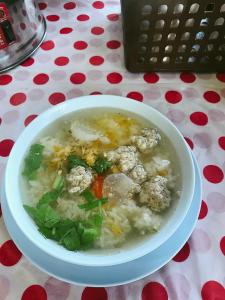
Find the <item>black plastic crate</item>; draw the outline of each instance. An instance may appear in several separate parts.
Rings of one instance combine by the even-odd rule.
[[[179,0],[121,0],[124,38],[124,42],[125,60],[127,69],[132,72],[171,71],[219,72],[225,71],[225,0]]]

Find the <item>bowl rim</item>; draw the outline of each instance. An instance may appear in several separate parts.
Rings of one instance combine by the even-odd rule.
[[[191,204],[194,192],[194,183],[195,179],[194,166],[190,150],[182,135],[172,122],[157,110],[148,105],[124,97],[104,95],[96,95],[94,96],[85,96],[69,100],[56,106],[50,108],[41,114],[21,133],[12,150],[8,159],[5,175],[5,190],[7,202],[12,215],[18,227],[24,232],[26,237],[35,245],[56,258],[60,257],[56,252],[51,250],[52,247],[58,250],[59,253],[66,251],[72,254],[59,259],[67,261],[74,264],[89,266],[110,266],[125,263],[143,256],[157,248],[165,242],[176,230],[182,222]],[[88,252],[71,252],[63,248],[63,251],[59,251],[62,246],[56,244],[54,241],[46,239],[38,233],[36,225],[31,226],[28,231],[33,234],[29,234],[24,228],[24,219],[19,218],[14,208],[13,193],[11,186],[12,178],[14,176],[13,167],[13,163],[17,162],[17,172],[22,161],[17,159],[18,150],[21,146],[24,154],[26,153],[28,148],[46,127],[69,114],[82,110],[94,108],[110,108],[127,112],[131,112],[143,118],[143,114],[138,112],[141,106],[146,111],[155,115],[160,120],[168,124],[168,126],[180,140],[185,155],[188,161],[190,177],[189,186],[188,200],[182,213],[173,223],[169,232],[159,238],[163,228],[158,231],[156,235],[158,238],[155,243],[151,244],[149,238],[144,242],[145,248],[142,244],[136,247],[131,247],[131,249],[126,249],[125,252],[128,255],[123,255],[124,249],[115,254],[105,255],[88,254]],[[18,197],[20,202],[16,203],[23,217],[29,222],[27,216],[32,223],[33,221],[24,210],[22,204],[21,190],[18,187]],[[38,244],[34,234],[38,234],[38,239],[42,238],[42,243]],[[19,182],[19,174],[15,185],[17,186]],[[105,260],[97,259],[104,257]],[[44,247],[48,245],[50,247]]]

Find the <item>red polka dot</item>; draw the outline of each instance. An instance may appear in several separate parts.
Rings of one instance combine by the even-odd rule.
[[[0,142],[0,156],[5,157],[9,156],[11,150],[14,144],[14,141],[10,139],[5,139],[1,141]]]
[[[117,21],[119,19],[119,15],[117,14],[111,14],[107,15],[107,18],[111,21]]]
[[[225,298],[225,290],[223,286],[218,282],[213,280],[209,280],[211,281],[207,281],[203,286],[201,292],[202,300],[224,300]]]
[[[188,83],[192,83],[196,80],[196,76],[192,73],[181,73],[180,78],[183,82]]]
[[[205,100],[211,103],[218,103],[220,100],[220,95],[216,92],[212,91],[208,91],[206,92],[205,92],[203,96],[204,96]]]
[[[9,84],[12,80],[13,79],[11,75],[4,74],[6,75],[0,75],[0,85],[5,85]]]
[[[49,101],[52,105],[56,105],[60,103],[65,101],[66,99],[65,95],[63,93],[57,92],[58,93],[54,93],[49,96]]]
[[[47,83],[49,81],[49,77],[48,75],[44,73],[41,73],[37,75],[33,78],[33,82],[38,85],[42,85]]]
[[[64,9],[69,10],[74,9],[76,6],[77,5],[73,2],[68,2],[64,4]]]
[[[39,3],[38,2],[39,9],[42,10],[46,9],[47,8],[47,4],[43,2]]]
[[[104,8],[104,3],[101,1],[95,1],[92,5],[93,7],[97,9],[101,9]]]
[[[78,50],[82,50],[87,48],[88,46],[88,44],[84,41],[78,41],[74,43],[74,48]]]
[[[26,28],[26,24],[24,23],[20,23],[20,28],[23,30],[27,29]]]
[[[108,73],[107,78],[108,82],[112,84],[117,84],[121,82],[123,78],[121,74],[114,72],[109,74]]]
[[[225,236],[221,239],[220,244],[220,248],[224,256],[225,256]]]
[[[11,105],[12,105],[16,106],[21,104],[25,102],[27,97],[26,98],[26,94],[22,93],[15,93],[15,94],[11,96],[10,101]]]
[[[168,299],[168,295],[166,290],[164,286],[161,284],[157,282],[149,282],[149,283],[145,285],[142,291],[142,300],[166,300]]]
[[[82,84],[84,81],[85,83],[86,77],[83,73],[75,73],[71,75],[70,80],[73,84]]]
[[[64,66],[68,64],[69,62],[69,58],[64,56],[62,56],[57,58],[56,58],[54,62],[55,62],[56,65],[60,66]]]
[[[225,82],[225,73],[221,73],[217,74],[217,79],[222,82]]]
[[[1,117],[0,120],[0,126],[2,122],[2,121]]]
[[[206,125],[208,122],[208,117],[205,113],[201,112],[195,112],[190,115],[190,119],[195,125],[202,126]]]
[[[224,175],[222,170],[217,166],[215,165],[207,165],[203,170],[204,177],[210,182],[213,183],[219,183],[224,179]]]
[[[108,300],[108,297],[107,292],[105,288],[98,288],[90,287],[86,287],[83,291],[82,293],[81,300]]]
[[[12,266],[18,263],[22,256],[22,254],[18,249],[12,240],[7,240],[9,241],[4,242],[0,249],[0,259],[1,263],[5,266]]]
[[[49,15],[46,17],[48,21],[53,22],[55,22],[59,20],[61,18],[57,15]]]
[[[2,216],[2,212],[1,205],[0,206],[0,218]]]
[[[29,115],[24,121],[24,125],[27,126],[38,116],[34,114],[35,115]]]
[[[67,27],[62,28],[60,30],[60,34],[68,34],[72,32],[73,30],[74,29]]]
[[[184,261],[189,257],[190,253],[190,247],[188,243],[186,243],[181,250],[177,253],[173,259],[174,261],[178,262],[182,262]]]
[[[47,300],[47,295],[46,291],[42,286],[38,285],[31,285],[23,292],[21,300]]]
[[[78,15],[77,18],[78,21],[86,21],[90,19],[90,17],[89,16],[85,14],[80,14],[82,15]]]
[[[133,91],[129,93],[128,92],[127,97],[141,102],[142,100],[143,102],[143,95],[141,93],[134,91]]]
[[[206,216],[208,212],[208,208],[206,202],[203,200],[202,199],[201,207],[198,219],[204,219]]]
[[[104,33],[104,29],[101,27],[94,27],[91,29],[91,33],[95,35],[100,35]]]
[[[30,58],[26,59],[22,64],[21,62],[21,66],[25,67],[29,67],[29,66],[33,65],[34,61],[34,59],[33,58]]]
[[[151,84],[155,83],[159,81],[159,76],[155,73],[146,73],[143,78],[144,78],[144,79],[147,83],[151,83]]]
[[[90,93],[90,95],[102,95],[102,93],[100,92],[95,91],[95,92]]]
[[[50,40],[43,42],[41,46],[42,49],[46,51],[53,49],[55,46],[54,42]]]
[[[97,66],[103,64],[104,62],[104,58],[100,56],[94,56],[89,59],[90,64]]]
[[[220,147],[224,150],[225,150],[225,136],[223,136],[219,138],[218,141]]]
[[[112,49],[116,49],[120,47],[121,45],[122,44],[118,41],[116,40],[110,40],[112,41],[108,41],[106,45],[107,45],[108,48]]]
[[[184,137],[184,138],[188,144],[191,149],[193,150],[194,146],[194,145],[191,139],[186,137]]]
[[[167,101],[168,102],[172,104],[175,104],[181,101],[182,100],[182,96],[179,92],[175,91],[169,91],[165,94],[165,98]]]

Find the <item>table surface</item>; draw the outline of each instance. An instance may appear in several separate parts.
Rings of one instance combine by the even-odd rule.
[[[126,96],[150,105],[166,115],[180,130],[193,150],[201,170],[203,182],[203,200],[197,225],[191,237],[179,253],[163,268],[149,277],[127,285],[109,288],[95,288],[74,286],[52,278],[32,265],[18,250],[8,235],[2,216],[0,219],[0,241],[1,245],[0,260],[2,264],[0,270],[0,300],[11,300],[73,300],[163,300],[167,299],[176,300],[192,299],[219,300],[225,299],[225,185],[224,177],[225,169],[225,74],[206,74],[198,75],[190,73],[174,74],[130,74],[124,66],[122,36],[119,0],[96,1],[92,0],[75,1],[49,0],[40,3],[40,8],[47,19],[48,33],[45,41],[35,55],[19,67],[0,77],[0,179],[2,179],[9,152],[20,133],[35,117],[48,108],[68,99],[84,95],[101,93]]]

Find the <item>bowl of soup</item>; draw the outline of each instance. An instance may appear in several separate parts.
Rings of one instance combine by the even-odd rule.
[[[108,266],[125,263],[148,254],[164,243],[177,229],[186,215],[193,197],[195,176],[193,163],[190,151],[182,135],[170,121],[156,110],[142,103],[122,97],[105,95],[100,96],[86,96],[71,100],[51,108],[34,120],[23,132],[13,147],[7,164],[5,176],[5,194],[8,207],[17,225],[29,241],[40,251],[61,260],[74,264],[88,266]]]

